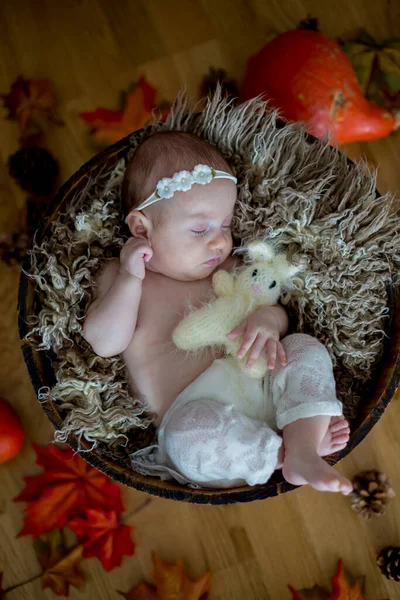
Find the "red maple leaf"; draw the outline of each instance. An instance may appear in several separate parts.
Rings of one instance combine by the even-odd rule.
[[[85,511],[88,506],[121,512],[123,508],[121,497],[120,486],[112,482],[108,477],[92,467],[70,448],[64,450],[54,445],[43,447],[32,445],[37,455],[37,464],[44,467],[44,472],[34,476],[24,478],[27,486],[13,501],[25,501],[29,503],[24,509],[25,515],[24,527],[17,537],[30,534],[36,537],[55,528],[61,528],[72,518],[85,515]]]
[[[91,112],[83,112],[79,114],[83,119],[92,125],[92,135],[99,144],[111,144],[115,142],[137,130],[141,129],[152,116],[152,111],[155,105],[156,89],[151,86],[142,76],[134,87],[126,96],[124,109],[115,111],[100,107]],[[163,119],[166,115],[165,109],[161,114]]]
[[[117,513],[113,510],[107,512],[100,509],[86,509],[86,518],[75,518],[69,522],[68,527],[78,535],[78,542],[83,545],[83,557],[98,557],[106,571],[108,571],[121,564],[121,559],[123,555],[132,556],[134,551],[134,544],[130,536],[130,532],[134,527],[119,523]]]

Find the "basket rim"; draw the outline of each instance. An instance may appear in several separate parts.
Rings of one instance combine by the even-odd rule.
[[[90,464],[107,475],[115,481],[149,494],[163,498],[202,504],[226,504],[259,500],[286,493],[299,487],[286,482],[281,474],[273,476],[276,481],[269,480],[266,484],[219,490],[208,490],[185,487],[177,483],[166,482],[154,477],[141,475],[133,470],[128,472],[126,468],[105,456],[101,456],[94,450],[79,455]],[[26,254],[22,264],[18,290],[18,327],[22,353],[34,389],[37,397],[40,388],[46,386],[36,363],[41,362],[54,375],[50,358],[45,350],[40,351],[24,338],[29,331],[27,320],[27,303],[29,291],[34,296],[35,288],[31,279],[26,276],[25,272],[30,272],[31,266],[30,255]],[[35,232],[36,243],[40,243],[47,231],[53,217],[78,185],[80,180],[100,165],[104,166],[108,158],[113,158],[114,162],[123,156],[131,146],[132,136],[142,134],[143,128],[125,137],[97,154],[78,169],[61,187],[50,202],[42,218],[42,224]],[[352,433],[346,448],[329,457],[329,464],[334,465],[338,463],[360,444],[379,420],[398,390],[400,383],[400,350],[392,361],[393,367],[376,404]],[[49,400],[40,405],[55,428],[61,428],[62,422],[57,405]],[[395,349],[400,348],[400,311],[395,310],[398,306],[398,298],[394,298],[393,326]],[[78,451],[78,437],[70,434],[66,444]],[[90,447],[86,440],[80,440],[81,447]],[[388,357],[390,348],[388,343],[383,359]],[[381,196],[376,188],[376,197]],[[354,163],[347,157],[350,163]]]

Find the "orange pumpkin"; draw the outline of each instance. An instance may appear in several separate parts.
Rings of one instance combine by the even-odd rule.
[[[315,31],[298,29],[281,34],[268,43],[260,52],[249,59],[242,87],[241,99],[244,101],[260,94],[271,101],[272,105],[281,109],[281,115],[291,121],[302,121],[308,123],[310,133],[319,138],[327,131],[331,134],[331,143],[344,143],[378,138],[387,135],[399,127],[399,120],[397,115],[368,101],[363,95],[349,58],[335,41]]]
[[[0,397],[0,463],[3,463],[16,456],[22,447],[24,435],[24,431],[18,416],[10,405],[5,399]]]

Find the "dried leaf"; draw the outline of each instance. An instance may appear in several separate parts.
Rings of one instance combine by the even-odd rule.
[[[23,510],[26,514],[23,528],[17,537],[30,534],[35,537],[56,527],[62,528],[71,518],[85,516],[87,507],[115,510],[118,514],[122,509],[120,485],[111,482],[109,478],[91,466],[69,448],[64,450],[52,444],[47,447],[33,446],[37,455],[37,463],[45,468],[44,472],[34,476],[24,478],[27,486],[13,501],[25,501],[29,503]]]
[[[128,600],[160,600],[160,596],[157,593],[157,589],[152,585],[145,582],[141,582],[141,583],[129,592],[128,593],[118,592]]]
[[[93,112],[84,112],[79,114],[82,118],[92,125],[92,135],[99,144],[106,145],[114,143],[122,138],[143,127],[147,121],[151,120],[156,94],[156,89],[151,86],[142,76],[136,86],[126,95],[125,106],[124,110],[114,111],[103,108],[98,108]]]
[[[379,44],[370,35],[363,31],[358,40],[345,43],[342,47],[348,56],[355,71],[363,93],[368,100],[388,109],[400,109],[400,38],[387,40]]]
[[[9,94],[0,95],[3,101],[4,106],[9,110],[8,118],[14,119],[18,122],[21,132],[22,138],[26,138],[42,132],[45,128],[46,122],[49,121],[58,125],[63,124],[56,115],[57,103],[55,91],[52,82],[46,79],[28,80],[20,76],[13,82]]]
[[[119,523],[116,512],[112,511],[106,512],[102,510],[92,509],[87,509],[86,514],[86,519],[76,518],[69,522],[68,527],[77,534],[79,543],[83,544],[83,556],[87,558],[94,557],[98,557],[102,563],[105,570],[109,571],[117,566],[121,566],[121,560],[123,555],[132,556],[134,551],[134,544],[130,536],[133,527]]]
[[[41,577],[41,585],[42,589],[50,588],[57,596],[69,596],[69,585],[81,589],[85,584],[86,580],[84,574],[78,569],[78,564],[82,557],[82,546],[77,546],[70,550],[66,549],[62,533],[59,529],[55,529],[48,535],[47,542],[39,538],[34,541],[34,548],[39,561],[44,572]]]
[[[335,575],[332,579],[333,590],[330,596],[328,597],[324,589],[317,586],[311,589],[307,589],[298,591],[288,585],[294,600],[321,600],[325,599],[330,600],[366,600],[366,599],[362,592],[360,581],[357,581],[352,587],[346,579],[344,574],[342,560],[339,558],[337,570]]]
[[[118,592],[128,600],[207,600],[209,597],[211,572],[208,572],[195,581],[191,581],[188,577],[182,560],[179,560],[176,565],[166,563],[157,557],[155,553],[151,553],[154,567],[153,575],[155,582],[155,586],[143,582],[131,590],[127,593]]]
[[[292,594],[293,600],[328,600],[329,594],[323,588],[319,586],[315,586],[312,588],[306,589],[299,591],[296,590],[289,585],[289,588]]]

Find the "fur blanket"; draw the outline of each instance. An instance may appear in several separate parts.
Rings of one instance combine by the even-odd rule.
[[[165,122],[157,120],[131,136],[130,148],[119,162],[108,161],[63,210],[53,216],[48,235],[38,243],[35,237],[30,253],[32,273],[25,273],[34,279],[38,309],[29,322],[31,328],[26,338],[37,341],[37,349],[50,351],[56,379],[55,386],[40,388],[39,401],[56,402],[63,418],[63,427],[54,433],[57,441],[67,441],[70,433],[89,442],[92,449],[119,457],[151,443],[155,432],[140,403],[128,390],[128,374],[120,356],[105,359],[95,355],[81,334],[86,309],[91,301],[96,272],[106,260],[118,255],[129,234],[121,207],[121,187],[126,161],[132,154],[146,131],[176,130],[193,132],[215,145],[231,165],[238,179],[238,195],[233,224],[234,243],[238,248],[256,236],[263,236],[287,254],[289,261],[302,263],[306,269],[296,280],[292,292],[282,299],[290,313],[291,331],[301,331],[315,336],[325,344],[333,360],[338,396],[344,404],[346,416],[351,422],[368,391],[384,347],[400,261],[400,226],[399,211],[391,194],[376,196],[376,173],[370,171],[364,160],[352,164],[339,149],[329,146],[329,140],[312,138],[301,123],[284,124],[279,113],[258,97],[236,107],[218,90],[214,97],[205,99],[201,113],[198,106],[191,107],[183,92],[178,95]]]

